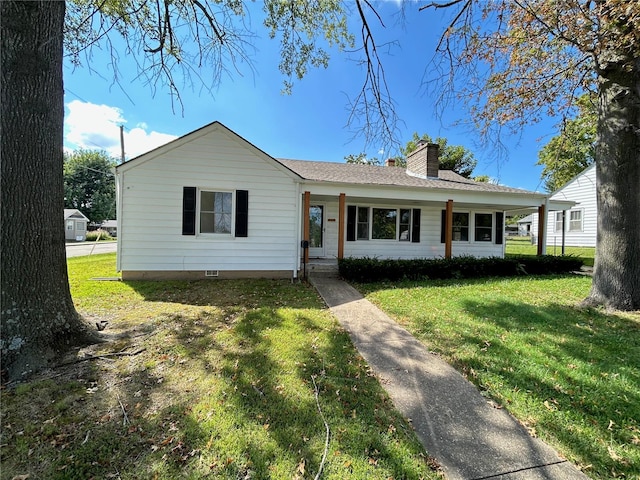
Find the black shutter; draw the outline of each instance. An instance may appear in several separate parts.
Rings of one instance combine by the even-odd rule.
[[[356,241],[356,228],[357,210],[357,206],[347,206],[347,241]]]
[[[446,241],[446,229],[445,231],[446,223],[446,210],[442,210],[441,221],[441,243],[445,243]]]
[[[236,190],[236,204],[235,227],[235,237],[248,237],[248,191],[244,190]]]
[[[196,231],[196,197],[197,191],[196,187],[183,187],[183,196],[182,229],[182,235],[195,235]]]
[[[496,212],[495,217],[496,217],[495,230],[495,243],[498,244],[502,244],[503,242],[503,234],[504,216],[503,212]]]
[[[420,243],[420,231],[421,209],[412,209],[412,235],[411,239],[412,243]]]

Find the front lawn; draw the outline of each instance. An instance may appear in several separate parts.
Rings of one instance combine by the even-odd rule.
[[[506,238],[506,245],[505,252],[507,256],[512,255],[531,255],[533,256],[537,254],[537,245],[531,243],[530,237],[518,237],[510,236]],[[582,259],[584,265],[593,267],[595,255],[595,247],[567,247],[565,249],[565,255],[571,255]],[[562,255],[561,245],[547,245],[546,253],[549,255]]]
[[[640,478],[640,313],[610,314],[594,309],[582,310],[575,305],[589,293],[591,277],[568,275],[560,276],[367,284],[357,286],[371,300],[408,329],[430,349],[440,355],[479,387],[482,392],[510,411],[535,435],[552,445],[594,479]]]
[[[92,479],[190,479],[211,478],[248,479],[312,478],[322,469],[321,479],[440,478],[407,422],[396,412],[382,387],[312,288],[286,281],[129,282],[95,281],[90,278],[115,276],[115,254],[69,258],[70,280],[76,308],[94,323],[108,322],[104,333],[122,338],[84,350],[66,366],[53,369],[38,379],[2,391],[1,478]]]

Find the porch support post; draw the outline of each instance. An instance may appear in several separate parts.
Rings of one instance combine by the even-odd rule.
[[[566,210],[562,210],[562,248],[561,253],[563,257],[565,255],[565,251],[566,231]]]
[[[340,192],[339,199],[339,206],[338,229],[338,259],[344,258],[344,252],[345,230],[345,194]]]
[[[453,227],[452,223],[453,219],[453,200],[449,199],[446,204],[446,212],[445,219],[446,217],[445,228],[445,258],[452,258],[452,237]]]
[[[545,238],[546,218],[545,205],[540,205],[538,209],[538,236],[537,251],[537,255],[540,256],[544,254]]]
[[[303,211],[303,241],[309,242],[310,238],[309,224],[310,194],[309,190],[304,192]],[[308,247],[303,249],[304,257],[304,264],[308,263],[309,259],[309,251]]]

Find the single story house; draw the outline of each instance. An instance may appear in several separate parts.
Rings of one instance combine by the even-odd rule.
[[[572,207],[572,202],[550,203],[546,194],[469,180],[451,171],[438,170],[438,145],[422,144],[407,160],[407,168],[284,159],[274,158],[219,122],[214,122],[116,167],[118,248],[117,268],[123,279],[224,278],[257,276],[296,278],[311,258],[332,259],[348,257],[411,258],[448,257],[453,255],[504,256],[504,220],[506,212],[539,211],[544,217],[547,211]],[[545,249],[541,241],[539,253]]]
[[[83,213],[76,209],[64,209],[65,233],[65,241],[84,241],[86,237],[87,227],[89,220]]]
[[[562,187],[551,194],[550,199],[554,201],[571,201],[576,204],[567,211],[557,211],[547,217],[546,224],[547,237],[546,238],[547,248],[552,247],[572,246],[581,247],[596,247],[597,223],[596,178],[596,165],[592,164]],[[537,230],[539,223],[539,218],[537,214],[531,214],[532,229]]]
[[[106,220],[101,223],[99,228],[102,230],[106,231],[112,237],[117,237],[117,221],[115,220]]]
[[[518,235],[521,236],[530,236],[532,233],[533,218],[533,214],[529,214],[517,221]]]

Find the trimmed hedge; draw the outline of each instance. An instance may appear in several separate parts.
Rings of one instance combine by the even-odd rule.
[[[380,281],[417,280],[463,278],[475,278],[484,277],[566,273],[579,270],[583,263],[580,258],[571,256],[518,256],[514,255],[505,258],[495,257],[478,258],[470,256],[461,256],[448,259],[443,258],[402,260],[392,259],[380,259],[368,257],[362,258],[346,258],[338,260],[339,274],[347,280],[363,283],[368,283]]]

